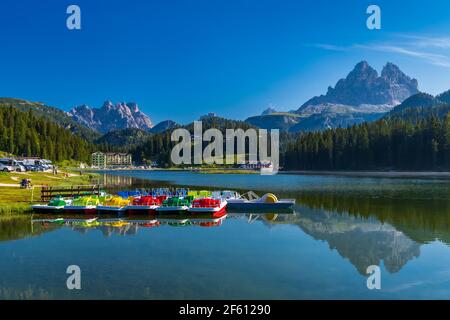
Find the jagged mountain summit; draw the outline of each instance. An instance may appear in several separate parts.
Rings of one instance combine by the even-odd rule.
[[[82,105],[74,108],[70,111],[68,113],[74,120],[83,125],[99,132],[106,133],[114,130],[132,128],[142,129],[148,131],[153,127],[150,117],[141,111],[136,103],[120,103],[114,104],[110,101],[106,101],[101,108],[92,108],[86,105]]]
[[[418,81],[404,74],[397,66],[392,63],[387,63],[382,70],[380,77],[377,71],[370,66],[365,60],[356,65],[354,69],[348,74],[346,78],[339,80],[334,87],[329,87],[327,93],[324,95],[314,97],[302,105],[298,110],[299,114],[305,108],[312,105],[316,106],[323,104],[337,104],[353,106],[368,105],[389,105],[394,106],[399,104],[409,97],[419,92],[418,87]]]
[[[316,96],[305,103],[295,112],[305,119],[289,129],[291,131],[317,131],[339,127],[346,127],[368,121],[375,121],[383,116],[395,107],[411,96],[419,93],[417,80],[406,75],[394,64],[388,62],[383,68],[380,75],[365,60],[356,65],[346,78],[339,80],[334,87],[329,87],[326,95]]]
[[[332,128],[349,126],[367,121],[375,121],[383,116],[395,107],[411,96],[419,93],[417,80],[406,75],[394,63],[388,63],[382,68],[381,75],[364,60],[356,65],[346,78],[340,79],[334,87],[329,87],[326,94],[311,98],[295,111],[282,114],[284,120],[280,123],[280,112],[272,113],[272,110],[265,110],[261,116],[250,117],[245,121],[263,128],[276,128],[293,132],[304,131],[318,131]]]

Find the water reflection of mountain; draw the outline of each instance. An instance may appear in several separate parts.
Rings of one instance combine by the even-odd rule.
[[[331,249],[336,250],[343,257],[348,259],[355,266],[359,273],[366,275],[366,270],[369,265],[379,265],[382,261],[389,272],[394,273],[399,271],[408,261],[420,255],[420,244],[414,241],[391,225],[382,223],[375,218],[365,218],[344,214],[332,213],[332,212],[304,207],[299,207],[296,214],[289,216],[287,215],[279,216],[276,221],[270,223],[286,223],[298,225],[303,231],[315,239],[326,241]]]
[[[317,194],[313,195],[305,195],[298,197],[297,202],[314,209],[322,209],[342,214],[347,213],[352,216],[364,218],[376,218],[378,221],[388,223],[415,241],[421,243],[428,243],[437,240],[450,245],[450,200],[446,199],[396,199],[369,197],[362,197],[338,194]]]
[[[367,266],[372,265],[379,265],[382,260],[388,272],[394,273],[399,271],[407,262],[420,255],[420,245],[438,240],[450,245],[450,202],[446,200],[433,199],[427,200],[408,200],[364,197],[357,197],[339,194],[314,194],[297,197],[296,213],[292,215],[280,215],[274,222],[263,219],[267,225],[286,223],[297,225],[305,232],[317,240],[324,240],[329,244],[330,248],[338,251],[340,255],[350,260],[360,273],[365,275]]]

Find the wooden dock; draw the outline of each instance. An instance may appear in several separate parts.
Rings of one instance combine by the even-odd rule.
[[[68,197],[73,197],[87,195],[99,195],[104,186],[98,185],[81,185],[79,186],[71,186],[67,187],[55,186],[50,186],[42,187],[41,192],[41,201],[46,202],[57,196]]]

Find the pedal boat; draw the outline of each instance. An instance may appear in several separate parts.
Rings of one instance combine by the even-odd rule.
[[[118,196],[113,196],[111,197],[107,197],[102,204],[101,204],[97,206],[97,210],[99,214],[116,214],[125,213],[126,209],[130,202],[130,200],[128,199],[123,199],[122,197]]]
[[[160,206],[156,209],[157,213],[161,214],[178,213],[186,213],[191,205],[192,199],[193,201],[192,196],[181,197],[183,198],[175,197],[171,197],[163,201],[161,206]]]
[[[97,211],[97,206],[99,203],[99,198],[96,196],[82,196],[84,197],[75,198],[70,205],[66,205],[64,208],[64,213],[69,214],[95,214]]]
[[[128,214],[134,214],[138,215],[143,214],[148,214],[152,215],[156,214],[156,209],[162,205],[162,203],[166,198],[166,196],[141,196],[143,197],[133,198],[132,203],[125,207]]]
[[[229,211],[237,210],[241,211],[250,212],[274,212],[286,210],[291,209],[295,204],[295,199],[278,199],[274,194],[268,193],[262,196],[263,197],[258,197],[255,193],[251,191],[237,198],[227,199],[227,207]]]
[[[72,201],[71,199],[65,199],[61,197],[55,197],[55,198],[51,200],[48,204],[40,204],[32,205],[32,209],[34,213],[44,214],[48,214],[63,213],[64,211],[65,206],[70,205]]]
[[[196,199],[193,201],[191,206],[189,209],[189,213],[196,214],[201,214],[203,213],[208,214],[219,215],[225,212],[225,211],[227,204],[227,200],[220,198],[217,199],[208,197],[209,198],[204,198]]]

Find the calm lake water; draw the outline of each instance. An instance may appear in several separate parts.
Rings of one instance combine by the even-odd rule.
[[[188,186],[192,188],[231,189],[242,191],[254,190],[260,195],[269,190],[281,197],[295,198],[297,203],[293,214],[265,215],[229,213],[218,225],[188,221],[183,225],[164,222],[154,228],[145,223],[150,217],[137,217],[120,227],[102,225],[88,228],[75,224],[62,225],[33,221],[28,217],[16,219],[0,219],[0,299],[28,298],[111,299],[359,299],[402,299],[406,298],[439,299],[450,299],[450,181],[435,179],[354,178],[326,176],[278,175],[274,176],[205,174],[185,172],[156,172],[128,171],[105,173],[101,180],[110,190],[160,186]],[[80,266],[82,289],[69,291],[66,287],[66,267],[74,264]],[[366,285],[367,277],[366,270],[369,265],[378,265],[381,269],[381,290],[369,290]]]

